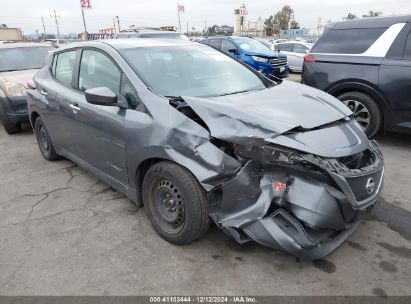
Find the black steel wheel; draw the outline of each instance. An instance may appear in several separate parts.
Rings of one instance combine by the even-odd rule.
[[[185,244],[190,243],[200,238],[207,232],[210,225],[210,220],[208,216],[207,201],[207,197],[204,190],[192,174],[186,169],[172,162],[164,161],[156,164],[151,167],[145,175],[142,188],[144,207],[152,225],[156,231],[161,237],[170,242],[176,244]]]
[[[47,160],[51,161],[56,160],[60,158],[60,156],[56,153],[50,137],[47,131],[46,127],[44,123],[40,117],[38,117],[35,122],[35,133],[40,151],[43,157]]]

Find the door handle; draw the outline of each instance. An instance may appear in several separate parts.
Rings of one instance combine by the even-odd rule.
[[[78,103],[76,103],[68,105],[70,106],[71,109],[72,107],[73,112],[76,113],[79,111],[80,111],[80,107],[78,107]]]
[[[40,92],[42,95],[47,96],[48,94],[46,90],[44,89],[43,88]]]

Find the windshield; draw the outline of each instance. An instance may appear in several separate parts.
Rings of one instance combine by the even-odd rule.
[[[271,52],[270,48],[265,45],[262,43],[254,39],[245,37],[235,37],[237,38],[233,38],[233,41],[240,46],[240,48],[246,51],[261,52]]]
[[[45,46],[39,47],[24,47],[8,48],[0,49],[0,71],[11,71],[33,69],[37,69],[41,68],[44,60],[52,48]]]
[[[230,57],[207,46],[198,45],[200,46],[173,46],[149,48],[136,48],[120,50],[137,72],[150,87],[159,94],[165,96],[189,96],[202,97],[226,95],[241,92],[264,89],[265,85],[259,77],[247,68]]]

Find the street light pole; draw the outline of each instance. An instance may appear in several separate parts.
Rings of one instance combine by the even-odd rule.
[[[86,24],[85,20],[84,9],[81,9],[82,11],[83,24],[84,26],[85,35],[87,35],[87,31]]]
[[[44,38],[45,40],[46,38],[46,33],[44,19],[45,18],[41,17],[42,21],[43,28]]]
[[[55,8],[53,11],[54,11],[54,16],[57,32],[57,40],[60,40],[60,35],[58,22]]]
[[[118,27],[118,32],[120,32],[120,25],[119,16],[116,16],[117,23]]]

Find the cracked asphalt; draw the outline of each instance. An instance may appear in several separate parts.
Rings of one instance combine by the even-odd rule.
[[[18,135],[8,136],[0,126],[0,295],[235,295],[410,295],[411,267],[411,139],[410,135],[387,134],[380,139],[386,161],[386,185],[381,203],[346,243],[325,259],[313,262],[305,262],[288,255],[251,243],[239,245],[213,226],[204,238],[188,246],[174,246],[164,241],[154,233],[144,213],[121,194],[69,161],[46,162],[41,156],[34,136],[30,128]]]

